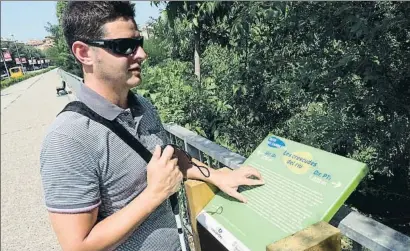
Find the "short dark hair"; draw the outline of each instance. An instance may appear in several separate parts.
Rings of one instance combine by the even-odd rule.
[[[70,1],[67,5],[62,17],[62,25],[65,38],[71,52],[72,44],[76,41],[91,39],[99,39],[104,36],[104,32],[102,26],[107,23],[116,20],[120,18],[131,19],[134,21],[135,13],[135,4],[131,3],[128,1]]]

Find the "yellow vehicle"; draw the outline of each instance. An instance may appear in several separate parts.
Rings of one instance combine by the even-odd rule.
[[[14,68],[10,68],[10,77],[13,78],[18,78],[22,76],[23,76],[23,72],[21,67],[12,67]]]

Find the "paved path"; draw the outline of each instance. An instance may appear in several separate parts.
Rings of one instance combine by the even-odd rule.
[[[41,182],[39,170],[39,153],[44,134],[48,126],[53,120],[57,114],[69,101],[69,96],[62,96],[58,97],[55,93],[55,86],[60,85],[61,81],[56,69],[44,74],[31,78],[7,88],[1,91],[1,247],[2,251],[14,250],[18,251],[27,250],[43,251],[50,250],[61,250],[58,245],[57,240],[49,222],[43,199]]]

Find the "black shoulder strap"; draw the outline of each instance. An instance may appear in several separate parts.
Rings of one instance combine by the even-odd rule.
[[[73,101],[68,103],[65,107],[57,116],[63,112],[68,111],[76,112],[85,116],[105,126],[113,132],[132,148],[136,152],[148,163],[152,157],[152,153],[145,148],[138,140],[119,123],[116,121],[111,121],[106,119],[99,115],[87,106],[81,101]]]

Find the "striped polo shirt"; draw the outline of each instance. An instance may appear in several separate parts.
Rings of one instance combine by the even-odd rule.
[[[97,222],[101,221],[126,206],[146,188],[147,182],[146,162],[118,136],[103,125],[75,112],[68,111],[60,114],[49,127],[42,145],[40,156],[40,169],[46,206],[50,212],[61,213],[79,213],[86,212],[99,207]],[[113,104],[86,86],[82,84],[77,93],[77,98],[98,114],[109,120],[117,120],[149,150],[153,153],[155,146],[167,143],[167,136],[154,106],[143,97],[130,93],[128,100],[129,108],[123,109]],[[119,246],[116,250],[153,250],[181,250],[175,221],[169,201],[166,200],[138,227],[128,239]]]

